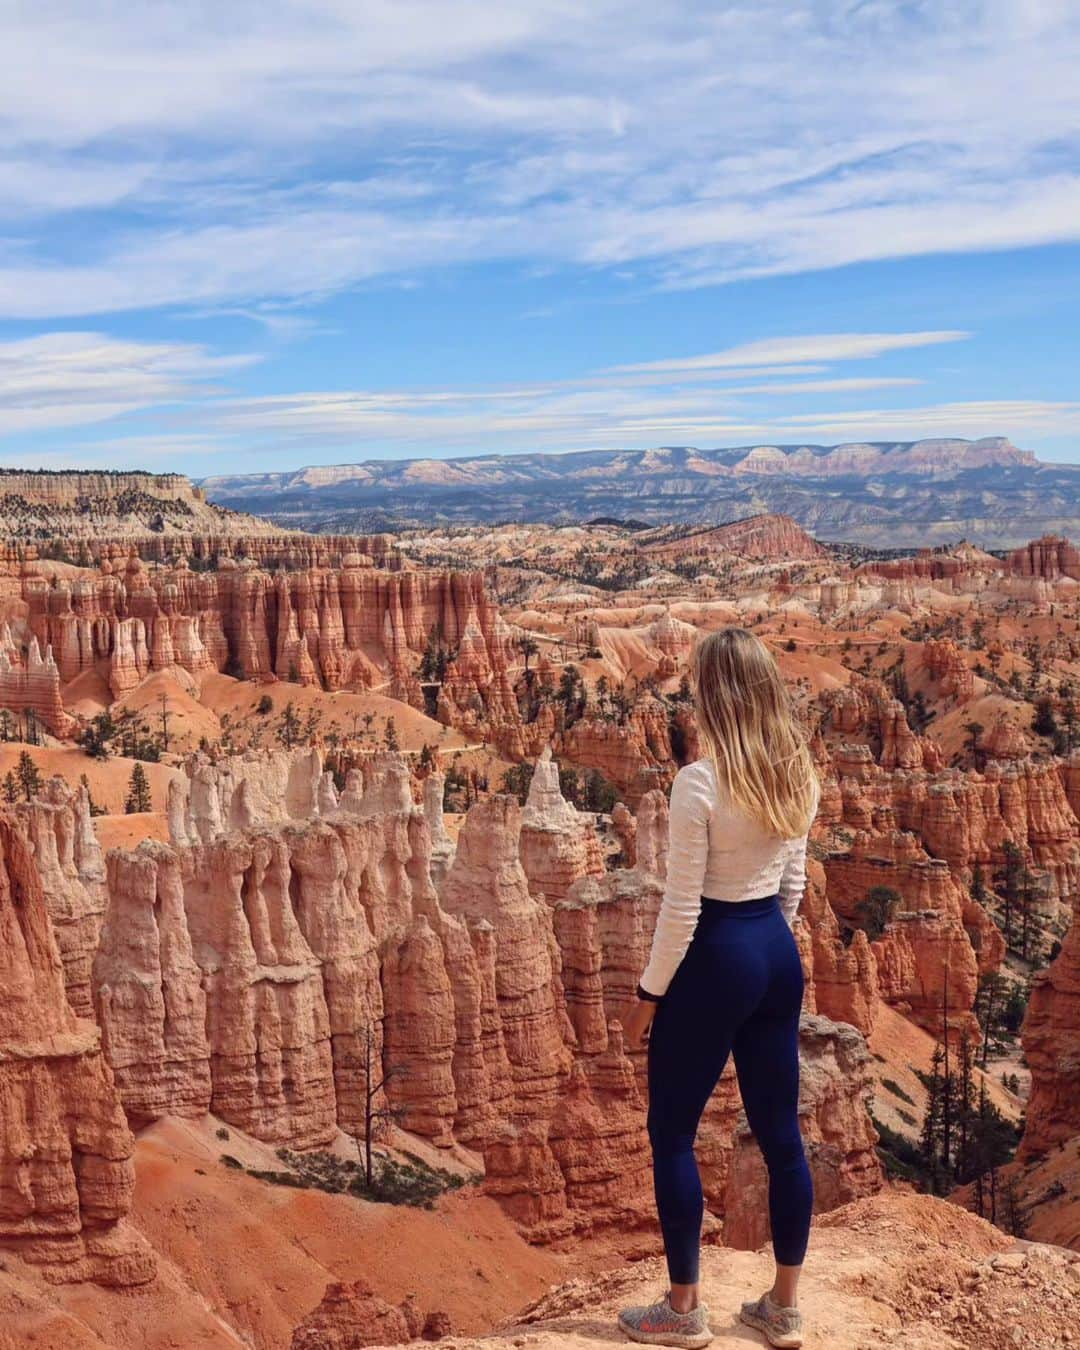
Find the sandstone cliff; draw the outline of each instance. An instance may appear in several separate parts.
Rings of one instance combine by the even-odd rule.
[[[0,1248],[13,1247],[25,1260],[42,1265],[48,1278],[58,1281],[92,1280],[119,1285],[144,1282],[154,1275],[151,1253],[124,1227],[134,1185],[133,1144],[94,1023],[75,1016],[64,993],[64,970],[49,921],[41,879],[23,830],[11,815],[0,816],[0,1030]]]
[[[338,1130],[363,1133],[367,1077],[376,1073],[399,1124],[438,1145],[466,1142],[484,1153],[488,1188],[538,1240],[589,1227],[649,1223],[643,1054],[627,1054],[620,1025],[648,951],[665,869],[666,801],[659,791],[645,794],[636,821],[636,867],[604,874],[592,829],[561,797],[552,761],[544,760],[525,811],[511,797],[487,797],[471,809],[436,888],[431,865],[442,823],[437,793],[414,806],[407,770],[396,754],[378,755],[337,794],[318,791],[325,780],[317,754],[298,751],[251,755],[214,766],[196,756],[169,805],[173,846],[151,843],[109,856],[109,903],[94,971],[95,1003],[122,1100],[134,1124],[168,1112],[197,1114],[207,1109],[259,1139],[302,1147],[327,1145]],[[820,1016],[808,1026],[806,1050],[816,1065],[805,1118],[822,1170],[821,1194],[834,1204],[880,1185],[863,1102],[864,1076],[847,1032]],[[707,1133],[710,1203],[738,1228],[746,1201],[730,1180],[738,1099],[731,1079],[721,1093]],[[531,857],[536,877],[563,883],[541,901],[522,859]]]
[[[1020,1154],[1029,1157],[1080,1135],[1080,925],[1075,914],[1055,962],[1036,976],[1022,1032],[1023,1047],[1032,1072],[1032,1084]]]
[[[104,859],[94,831],[88,794],[83,787],[74,793],[60,776],[51,778],[33,802],[20,804],[15,810],[25,824],[36,867],[41,878],[48,912],[64,967],[65,988],[69,1003],[80,1017],[92,1016],[91,969],[106,903],[106,884]]]
[[[271,523],[215,506],[184,475],[97,471],[24,472],[8,470],[0,472],[0,530],[6,538],[17,540],[63,539],[71,548],[78,541],[91,541],[135,535],[211,532],[256,535],[275,531]]]
[[[451,655],[441,695],[446,720],[461,725],[518,723],[521,717],[505,671],[512,654],[512,634],[487,594],[481,573],[393,570],[394,555],[384,546],[376,555],[336,550],[320,541],[297,549],[296,565],[270,573],[249,557],[218,556],[216,571],[193,570],[183,557],[171,565],[147,567],[134,550],[120,558],[102,557],[100,569],[49,575],[34,561],[18,563],[18,643],[11,628],[0,631],[0,705],[17,711],[30,706],[56,734],[68,734],[73,727],[63,710],[59,687],[94,667],[105,670],[113,698],[133,689],[151,672],[177,667],[195,676],[212,669],[257,679],[271,676],[334,689],[390,683],[424,706],[416,673],[433,634]]]

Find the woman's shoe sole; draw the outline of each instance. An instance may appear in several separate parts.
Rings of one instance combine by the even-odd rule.
[[[771,1345],[779,1350],[800,1350],[804,1343],[802,1333],[773,1333],[765,1319],[757,1317],[751,1314],[740,1313],[740,1318],[742,1322],[762,1332],[766,1337]]]
[[[630,1326],[619,1316],[618,1323],[620,1330],[632,1340],[637,1343],[676,1347],[686,1350],[698,1350],[709,1345],[714,1338],[713,1333],[682,1334],[674,1332],[642,1332]]]

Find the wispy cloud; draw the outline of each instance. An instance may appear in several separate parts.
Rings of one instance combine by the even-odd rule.
[[[106,421],[138,410],[207,397],[223,387],[216,382],[256,360],[248,355],[215,356],[197,344],[133,342],[91,332],[60,332],[0,344],[0,434],[7,436],[43,429],[80,426]]]
[[[668,358],[615,370],[585,371],[571,378],[510,386],[309,390],[248,396],[229,389],[229,377],[253,360],[249,355],[219,357],[194,344],[126,342],[98,333],[68,332],[0,345],[0,435],[17,440],[21,433],[110,423],[108,434],[67,454],[49,448],[39,460],[57,464],[89,456],[96,462],[126,464],[163,460],[204,465],[220,454],[242,463],[249,452],[260,466],[269,458],[362,459],[381,455],[650,446],[663,443],[713,445],[753,440],[796,441],[909,438],[925,435],[1052,434],[1080,431],[1080,402],[1030,400],[947,402],[900,408],[874,407],[873,392],[914,389],[920,380],[865,367],[892,354],[964,339],[962,332],[810,334],[748,343],[705,355]],[[848,407],[820,407],[829,394],[847,401]],[[858,363],[859,374],[847,375],[850,363]]]
[[[0,89],[0,317],[50,318],[161,306],[254,305],[267,300],[312,300],[371,279],[488,260],[634,270],[650,285],[683,287],[918,254],[1018,247],[1079,238],[1080,9],[1050,0],[911,0],[728,3],[571,0],[267,0],[254,23],[249,8],[43,0],[5,15],[5,78]]]
[[[958,341],[971,337],[964,330],[897,333],[841,333],[765,339],[733,347],[715,353],[611,367],[615,372],[683,373],[693,371],[725,370],[735,368],[783,367],[808,363],[876,358],[885,353]]]

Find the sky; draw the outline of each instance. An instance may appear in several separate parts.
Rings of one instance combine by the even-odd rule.
[[[1004,435],[1046,459],[1080,462],[1080,6],[1073,0],[713,0],[285,0],[137,3],[126,0],[0,0],[0,464],[245,474],[367,459],[687,444],[706,446]]]

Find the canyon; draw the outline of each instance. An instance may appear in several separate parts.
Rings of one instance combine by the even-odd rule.
[[[850,1344],[938,1344],[942,1313],[960,1344],[1009,1345],[1004,1307],[971,1291],[1015,1278],[1043,1291],[1030,1344],[1057,1344],[1079,1243],[1077,1091],[1080,750],[1073,737],[1072,680],[1080,680],[1080,562],[1068,540],[1045,535],[999,558],[969,544],[902,557],[848,556],[784,516],[699,531],[523,526],[349,537],[254,530],[98,535],[75,562],[16,539],[0,560],[0,773],[12,779],[0,816],[0,953],[8,999],[0,1026],[0,1309],[52,1345],[166,1345],[179,1333],[207,1345],[320,1346],[535,1336],[539,1345],[594,1343],[590,1312],[637,1290],[657,1252],[645,1127],[645,1054],[621,1030],[650,943],[667,869],[667,793],[677,767],[700,754],[685,674],[696,635],[733,622],[754,628],[774,652],[809,737],[822,788],[796,936],[805,972],[800,1120],[814,1176],[822,1289],[832,1280],[837,1305],[814,1303],[821,1328],[850,1308]],[[915,1194],[902,1165],[934,1100],[933,1047],[973,1056],[969,1086],[1019,1139],[1015,1158],[992,1160],[999,1228],[965,1175],[950,1199]],[[704,1116],[698,1146],[713,1246],[706,1277],[726,1299],[731,1269],[757,1279],[767,1234],[766,1177],[728,1068]],[[432,1188],[419,1208],[379,1202],[363,1180],[367,1144],[381,1177]],[[259,1253],[223,1271],[189,1235],[218,1229]],[[884,1251],[897,1250],[915,1295],[905,1304],[878,1277]],[[423,1241],[429,1281],[410,1284],[389,1257]],[[116,793],[147,755],[148,799],[118,808]],[[986,1010],[1026,1004],[1022,1047]],[[852,1300],[870,1277],[876,1299],[856,1313]]]

